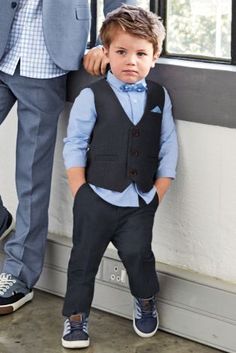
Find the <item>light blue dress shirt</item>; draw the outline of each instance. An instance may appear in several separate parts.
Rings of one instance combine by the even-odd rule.
[[[75,101],[70,114],[67,136],[64,140],[64,146],[63,155],[66,169],[73,167],[86,167],[86,157],[89,139],[96,121],[96,112],[94,100],[94,94],[90,88],[85,88],[80,94]],[[156,178],[167,177],[174,179],[176,175],[176,169],[178,153],[178,149],[176,131],[172,113],[172,107],[170,99],[165,88],[165,101],[163,111],[158,170],[157,169]],[[147,92],[122,92],[119,87],[124,83],[119,80],[109,71],[107,80],[120,102],[124,110],[131,121],[135,125],[139,122],[143,115],[147,96]],[[139,206],[138,196],[142,197],[147,204],[151,202],[156,192],[155,186],[151,191],[144,193],[141,192],[133,182],[122,192],[117,192],[90,185],[95,192],[103,199],[111,204],[123,207],[135,207]],[[145,79],[138,82],[146,85]]]
[[[67,72],[58,67],[52,60],[47,50],[44,40],[42,18],[42,0],[20,0],[16,11],[11,30],[5,52],[0,62],[0,70],[10,75],[13,75],[18,64],[20,61],[20,75],[26,77],[44,79],[60,76]]]

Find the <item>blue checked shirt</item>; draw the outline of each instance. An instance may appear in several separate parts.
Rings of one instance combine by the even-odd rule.
[[[46,47],[43,34],[42,17],[42,0],[20,0],[18,6],[13,22],[12,27],[4,55],[0,63],[0,70],[8,74],[13,75],[18,64],[20,61],[20,75],[27,77],[34,78],[45,79],[60,76],[67,72],[57,66],[50,57]]]

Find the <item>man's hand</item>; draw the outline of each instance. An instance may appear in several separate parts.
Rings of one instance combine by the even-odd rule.
[[[84,57],[83,61],[83,65],[86,71],[92,75],[96,75],[96,76],[100,75],[104,75],[106,73],[106,69],[109,62],[109,61],[105,55],[102,46],[98,46],[89,50],[85,56]]]

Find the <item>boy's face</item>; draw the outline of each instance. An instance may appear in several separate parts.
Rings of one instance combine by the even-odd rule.
[[[150,68],[155,66],[155,62],[159,56],[156,54],[154,54],[153,46],[150,42],[145,39],[132,35],[124,31],[120,30],[115,33],[109,48],[104,48],[105,54],[109,60],[111,70],[115,77],[122,81],[126,83],[134,83],[144,78],[149,74]]]

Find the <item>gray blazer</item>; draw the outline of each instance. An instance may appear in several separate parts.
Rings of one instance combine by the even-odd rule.
[[[76,70],[78,69],[85,50],[89,32],[90,24],[90,9],[88,4],[88,0],[43,0],[43,29],[46,46],[49,53],[53,61],[61,68],[65,70]],[[0,60],[2,58],[7,42],[19,0],[0,0]],[[104,13],[106,14],[110,11],[118,7],[123,3],[130,4],[134,4],[137,2],[133,0],[120,1],[116,0],[104,0]]]

